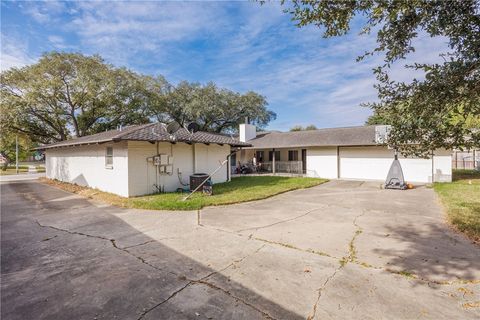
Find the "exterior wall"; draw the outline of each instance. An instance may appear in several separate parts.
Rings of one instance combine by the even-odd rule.
[[[156,184],[167,192],[171,192],[175,191],[179,188],[183,187],[179,178],[181,178],[183,183],[189,183],[189,176],[193,173],[210,173],[215,170],[230,152],[230,146],[208,145],[198,144],[190,145],[183,143],[172,144],[170,143],[159,143],[157,153],[157,145],[148,142],[128,141],[128,176],[129,196],[135,196],[154,193],[158,190],[154,185]],[[151,162],[147,162],[147,158],[160,154],[173,155],[173,172],[171,175],[157,173],[157,167]],[[227,179],[227,164],[212,177],[213,183],[225,182]],[[195,149],[195,158],[194,155],[194,147]]]
[[[241,164],[251,161],[253,157],[256,150],[250,149],[243,149],[238,153],[237,154],[237,165],[238,165],[239,160]],[[268,157],[268,154],[267,155]]]
[[[67,147],[55,149],[48,149],[45,151],[46,159],[46,177],[48,178],[90,187],[124,196],[128,196],[128,174],[127,143],[114,143],[84,146]],[[113,146],[113,166],[110,168],[106,168],[105,163],[106,146]]]
[[[120,195],[125,197],[149,194],[156,192],[155,184],[163,186],[165,191],[171,192],[182,186],[179,180],[178,172],[180,172],[183,183],[189,183],[189,177],[194,171],[194,164],[193,147],[196,151],[196,172],[210,173],[217,168],[230,152],[230,146],[208,145],[190,145],[182,143],[173,144],[167,143],[159,143],[158,153],[173,155],[174,159],[173,166],[173,174],[169,175],[163,174],[156,174],[157,167],[151,162],[147,163],[147,158],[157,154],[156,145],[146,142],[129,141],[125,142],[60,148],[46,150],[46,174],[48,178],[90,187]],[[213,183],[225,182],[227,178],[227,164],[212,177]],[[110,169],[105,166],[106,146],[113,146],[113,165]]]
[[[211,173],[220,166],[221,162],[225,160],[230,153],[231,146],[227,145],[223,145],[223,146],[211,144],[207,146],[203,144],[195,144],[196,151],[195,162],[196,173]],[[227,164],[225,164],[224,168],[220,169],[212,178],[213,183],[218,183],[227,181]]]
[[[307,176],[332,179],[341,178],[345,179],[374,180],[385,181],[394,157],[394,151],[382,146],[367,146],[365,147],[339,147],[340,158],[337,158],[337,147],[311,147],[307,148],[306,171]],[[427,159],[408,157],[406,158],[399,155],[399,158],[406,182],[423,183],[428,183],[432,181],[432,171],[435,174],[434,181],[439,182],[450,182],[452,178],[451,152],[447,150],[437,150],[433,159]],[[237,157],[237,162],[245,163],[251,161],[255,152],[263,150],[265,155],[264,161],[268,161],[268,152],[272,149],[259,149],[257,150],[249,149],[247,150],[242,150]],[[302,148],[283,148],[279,150],[281,154],[281,161],[288,161],[288,150],[298,150],[300,161]]]
[[[306,164],[307,168],[306,172],[307,176],[312,177],[324,178],[333,179],[337,178],[338,174],[337,147],[319,147],[317,148],[311,148],[307,149],[307,155]]]
[[[442,149],[443,150],[437,150],[433,158],[434,160],[434,182],[452,182],[452,160],[451,151]]]
[[[388,147],[340,147],[340,178],[367,180],[383,180],[386,178],[394,156],[394,151],[387,148]],[[432,182],[432,172],[435,172],[435,181],[440,181],[447,182],[451,181],[451,158],[450,153],[444,150],[438,150],[433,159],[412,158],[410,157],[406,158],[399,155],[400,164],[401,164],[405,180],[408,182],[416,182],[425,183]]]

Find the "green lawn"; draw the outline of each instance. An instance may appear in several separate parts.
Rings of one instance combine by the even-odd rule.
[[[15,175],[16,173],[16,168],[14,167],[9,167],[5,170],[0,170],[0,175]],[[19,172],[20,174],[28,172],[28,166],[19,166]]]
[[[453,183],[435,183],[434,188],[440,197],[444,206],[446,207],[448,221],[456,228],[467,235],[472,240],[480,243],[480,172],[472,170],[453,170]]]
[[[323,179],[295,177],[261,176],[246,176],[242,177],[233,178],[231,182],[227,182],[214,185],[213,190],[214,194],[210,197],[198,192],[186,201],[182,201],[186,194],[174,193],[168,193],[132,198],[128,200],[130,207],[149,209],[184,210],[200,209],[206,206],[224,205],[262,199],[288,191],[315,186],[328,181]]]
[[[39,180],[45,183],[60,188],[64,190],[82,195],[89,198],[109,203],[113,205],[132,208],[150,209],[159,210],[191,210],[200,209],[206,206],[213,206],[230,204],[263,199],[285,192],[297,189],[312,187],[328,181],[324,179],[295,177],[263,176],[245,176],[241,177],[233,178],[231,182],[220,183],[213,186],[213,196],[208,196],[198,192],[185,201],[181,201],[188,193],[168,193],[151,195],[131,198],[127,198],[93,189],[72,184],[44,178]]]

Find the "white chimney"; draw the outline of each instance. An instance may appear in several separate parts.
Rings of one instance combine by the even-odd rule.
[[[239,140],[242,142],[246,142],[256,137],[256,127],[257,126],[246,123],[244,124],[240,124],[239,129]]]

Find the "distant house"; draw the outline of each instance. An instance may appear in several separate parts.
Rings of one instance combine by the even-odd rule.
[[[319,177],[333,179],[348,179],[385,181],[394,156],[394,151],[383,143],[386,126],[365,126],[341,128],[334,128],[291,132],[257,132],[256,127],[250,124],[241,124],[240,129],[240,141],[251,143],[252,147],[245,147],[236,157],[236,162],[244,163],[251,162],[254,157],[260,171],[276,173],[294,173],[303,174],[310,177]],[[450,150],[436,150],[433,157],[426,159],[414,157],[399,157],[406,182],[428,183],[433,181],[437,182],[441,181],[448,182],[452,180],[452,162]]]
[[[9,161],[8,157],[4,154],[5,153],[0,152],[0,166],[3,166],[8,165]]]
[[[37,148],[45,151],[46,161],[46,174],[48,178],[90,187],[127,197],[149,194],[161,191],[170,192],[187,184],[192,173],[209,173],[216,169],[229,156],[232,147],[243,147],[251,145],[228,136],[197,131],[192,133],[182,127],[173,134],[168,133],[165,125],[161,123],[154,123],[145,125],[131,126],[116,130],[112,130],[88,136],[55,143]],[[228,179],[227,164],[213,176],[213,183],[223,182]]]

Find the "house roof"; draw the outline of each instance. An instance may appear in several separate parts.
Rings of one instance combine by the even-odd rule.
[[[257,137],[248,141],[252,146],[251,149],[270,148],[312,147],[315,146],[361,146],[378,145],[375,141],[375,126],[359,126],[355,127],[335,128],[288,132],[261,132],[257,133]]]
[[[171,135],[167,132],[165,123],[151,123],[150,124],[129,126],[118,130],[112,130],[78,138],[58,142],[42,146],[35,148],[41,150],[60,147],[94,144],[109,142],[127,141],[131,140],[138,141],[161,142],[175,142],[215,144],[226,144],[237,147],[244,147],[251,146],[251,144],[242,142],[230,136],[199,131],[191,134],[188,130],[181,128]]]

